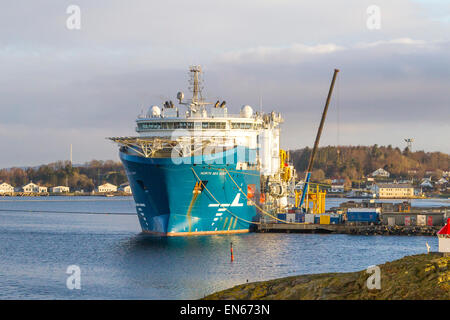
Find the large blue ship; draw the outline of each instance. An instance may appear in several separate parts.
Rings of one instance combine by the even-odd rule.
[[[239,114],[229,114],[226,102],[207,103],[203,98],[201,91],[201,66],[190,66],[192,98],[186,100],[182,92],[177,93],[178,107],[171,101],[164,102],[163,107],[151,106],[147,113],[139,115],[136,121],[137,137],[118,137],[108,138],[120,145],[119,153],[127,174],[136,205],[137,214],[143,232],[165,236],[237,233],[248,232],[251,226],[260,220],[261,212],[275,208],[282,211],[287,206],[287,191],[286,184],[293,177],[293,167],[286,164],[285,153],[279,149],[279,124],[283,121],[278,113],[265,114],[254,112],[252,107],[246,105],[242,107]]]

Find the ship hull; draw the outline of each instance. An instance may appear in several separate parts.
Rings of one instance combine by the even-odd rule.
[[[259,198],[260,180],[260,174],[258,170],[240,170],[236,166],[236,154],[245,155],[245,162],[249,164],[251,168],[255,168],[254,152],[246,149],[235,148],[209,156],[208,164],[200,157],[178,158],[176,163],[170,158],[147,158],[120,152],[120,157],[126,170],[136,205],[136,209],[140,224],[143,232],[163,236],[181,236],[238,233],[248,232],[251,225],[257,218],[255,202]]]

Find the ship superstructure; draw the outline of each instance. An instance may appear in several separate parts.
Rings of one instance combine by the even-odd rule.
[[[154,105],[136,118],[136,131],[139,136],[108,138],[120,145],[120,156],[125,168],[136,204],[137,213],[143,231],[163,235],[183,235],[248,232],[251,225],[260,221],[261,215],[270,215],[285,211],[288,205],[289,195],[293,193],[295,171],[288,161],[288,154],[280,149],[280,124],[284,121],[279,113],[272,112],[267,114],[254,111],[250,105],[244,105],[238,114],[230,114],[225,101],[206,102],[202,96],[200,66],[192,66],[189,71],[192,97],[186,100],[182,92],[177,93],[177,104],[166,100],[161,107]]]

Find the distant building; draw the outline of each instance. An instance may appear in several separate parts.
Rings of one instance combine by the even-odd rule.
[[[424,178],[421,183],[420,186],[423,189],[433,189],[433,185],[431,179],[432,178]]]
[[[29,183],[25,185],[21,188],[23,192],[29,192],[40,193],[47,192],[47,187],[43,187],[36,184],[32,182]]]
[[[14,187],[9,184],[4,182],[0,184],[0,193],[10,193],[14,192]]]
[[[379,198],[397,198],[395,199],[404,198],[410,198],[414,196],[414,187],[408,184],[375,184],[372,190],[375,195]]]
[[[130,194],[132,193],[131,188],[129,185],[130,184],[125,183],[125,184],[120,185],[118,189],[119,191],[123,191],[124,192]]]
[[[25,185],[20,189],[24,192],[40,193],[44,193],[47,192],[47,187],[40,186],[31,182],[26,185]]]
[[[332,186],[331,184],[330,192],[333,193],[344,193],[345,189],[344,184],[333,184]]]
[[[52,188],[51,187],[51,192],[56,193],[66,193],[70,192],[70,188],[66,186],[56,186]]]
[[[390,176],[390,173],[382,168],[380,168],[371,173],[371,176],[374,177],[386,177],[386,178]]]
[[[109,183],[105,183],[97,187],[97,192],[101,193],[110,192],[116,192],[117,190],[117,186],[114,185]]]
[[[336,185],[340,184],[344,184],[345,183],[345,179],[343,178],[332,178],[331,181],[332,184],[336,184]]]

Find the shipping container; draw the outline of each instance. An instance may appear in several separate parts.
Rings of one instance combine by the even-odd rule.
[[[405,216],[404,218],[404,222],[405,226],[409,226],[411,225],[411,221],[410,216]]]
[[[277,220],[278,223],[284,223],[286,220],[286,214],[284,213],[279,213],[277,216],[278,219],[283,220],[281,221]]]
[[[314,216],[316,215],[312,214],[305,214],[305,222],[308,223],[314,224]]]
[[[375,208],[371,209],[367,208],[356,208],[352,209],[348,209],[347,214],[347,220],[350,222],[366,222],[370,223],[373,222],[377,222],[379,216],[380,208]]]
[[[314,214],[314,224],[320,224],[320,215],[318,214]]]
[[[330,224],[330,215],[326,214],[320,214],[320,224]]]
[[[290,223],[295,223],[296,221],[295,222],[296,218],[296,214],[294,213],[290,213],[286,214],[286,221]]]
[[[421,226],[425,226],[426,224],[426,215],[417,215],[417,225]]]
[[[296,213],[295,216],[295,221],[298,223],[304,223],[305,221],[305,214],[303,213]]]
[[[342,223],[342,215],[338,214],[331,214],[330,217],[330,224],[338,224]]]
[[[394,226],[395,224],[395,217],[388,217],[388,225],[390,226]]]

